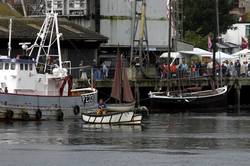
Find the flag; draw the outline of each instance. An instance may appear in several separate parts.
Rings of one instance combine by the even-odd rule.
[[[211,38],[208,34],[208,51],[210,51],[211,53],[212,49],[212,43]]]
[[[248,48],[248,42],[243,36],[242,39],[241,48],[244,49]]]

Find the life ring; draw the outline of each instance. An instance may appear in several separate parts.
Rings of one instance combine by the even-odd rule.
[[[22,112],[21,115],[22,120],[27,121],[30,119],[30,115],[26,112]]]
[[[58,121],[62,121],[64,116],[64,114],[61,109],[58,109],[56,113],[56,118]]]
[[[42,113],[40,109],[39,108],[36,112],[35,116],[36,118],[36,120],[40,120],[42,117]]]
[[[13,118],[14,114],[15,113],[11,110],[7,110],[5,114],[5,117],[7,120],[11,120]]]
[[[74,115],[78,115],[80,112],[80,107],[77,105],[73,107],[73,111]]]

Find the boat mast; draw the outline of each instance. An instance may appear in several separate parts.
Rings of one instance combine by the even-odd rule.
[[[217,76],[216,73],[217,75],[216,70],[216,42],[219,37],[219,15],[218,0],[213,1],[215,2],[215,16],[216,18],[215,23],[216,27],[214,29],[213,44],[213,79],[215,83],[216,81]],[[222,80],[221,81],[222,83]]]
[[[220,43],[220,36],[219,21],[219,5],[218,0],[216,0],[216,18],[217,32],[218,43]],[[222,87],[222,72],[221,63],[222,65],[221,59],[221,55],[220,50],[218,50],[220,65],[220,83]]]
[[[10,57],[11,53],[11,45],[12,31],[12,18],[10,18],[9,23],[9,36],[8,49],[8,57]]]
[[[171,50],[171,26],[172,22],[171,24],[172,20],[171,18],[172,16],[171,17],[172,11],[172,0],[169,0],[169,23],[168,27],[169,25],[168,36],[168,58],[167,62],[168,66],[168,75],[167,80],[168,78],[168,84],[167,88],[168,94],[169,96],[170,84],[170,77],[171,79],[170,74],[170,66]]]
[[[46,61],[50,55],[51,56],[58,57],[59,65],[59,69],[62,69],[61,49],[60,44],[60,37],[63,35],[59,32],[58,17],[58,13],[55,13],[54,8],[54,0],[52,0],[51,3],[51,8],[50,12],[48,12],[47,11],[45,20],[40,30],[34,43],[28,50],[31,50],[29,54],[29,56],[31,56],[34,50],[34,48],[38,48],[38,51],[36,59],[36,63],[38,64],[39,58],[44,55],[46,56]],[[57,54],[59,55],[51,55],[51,50],[52,46],[56,43],[57,45]],[[45,70],[46,68],[47,62],[46,64],[45,62]],[[48,36],[49,40],[46,40]],[[55,33],[55,35],[52,34]]]

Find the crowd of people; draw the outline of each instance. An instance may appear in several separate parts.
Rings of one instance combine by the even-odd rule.
[[[205,76],[212,76],[213,72],[213,61],[211,60],[210,62],[206,63],[202,63],[199,61],[191,61],[191,64],[189,65],[183,61],[183,63],[177,65],[177,64],[173,63],[169,68],[168,65],[164,63],[158,64],[156,65],[158,73],[158,74],[162,79],[167,78],[168,78],[170,74],[170,78],[185,77],[193,77],[195,78]],[[215,68],[216,75],[218,75],[222,74],[223,77],[249,77],[250,75],[250,65],[247,61],[240,63],[239,59],[234,62],[230,62],[226,59],[221,65],[217,62],[216,61]]]
[[[249,63],[246,61],[245,61],[241,63],[240,62],[238,59],[235,63],[227,61],[224,61],[222,64],[222,72],[223,76],[228,76],[245,77],[249,77],[250,75],[250,63]]]

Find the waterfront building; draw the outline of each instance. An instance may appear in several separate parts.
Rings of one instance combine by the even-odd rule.
[[[228,29],[226,33],[223,35],[222,36],[222,37],[226,43],[227,42],[233,43],[240,46],[241,46],[243,38],[246,40],[247,40],[247,39],[250,34],[250,23],[243,23],[239,22],[239,23],[234,24],[233,23],[232,28]]]
[[[63,35],[61,43],[62,51],[62,57],[63,61],[71,60],[71,67],[79,67],[80,62],[84,62],[80,65],[88,65],[92,64],[93,60],[97,58],[97,51],[99,48],[101,43],[107,42],[108,38],[95,32],[73,23],[65,19],[59,19],[59,29]],[[7,53],[8,34],[9,18],[13,17],[12,47],[12,55],[20,55],[25,54],[19,43],[28,42],[32,43],[35,39],[42,23],[43,22],[43,18],[24,17],[6,4],[0,2],[0,36],[1,40],[0,47],[0,55],[6,55]],[[79,70],[72,70],[73,77],[79,76]]]
[[[102,51],[101,54],[114,55],[118,47],[118,44],[122,52],[129,56],[132,42],[132,31],[134,31],[132,24],[132,17],[138,12],[140,12],[142,0],[125,1],[123,0],[54,0],[54,7],[60,15],[84,27],[89,28],[106,36],[109,38],[108,42],[100,46]],[[163,51],[167,51],[168,47],[168,17],[168,1],[164,0],[146,0],[146,12],[149,52],[153,52],[155,54],[159,54]],[[183,35],[183,0],[173,1],[173,18],[172,33],[173,31],[172,49],[177,50],[184,50],[186,45],[183,43],[178,42],[174,39],[181,39]],[[51,4],[51,0],[26,0],[24,5],[21,0],[5,0],[12,3],[17,8],[27,10],[27,15],[38,16],[43,15],[46,10],[50,10]],[[132,3],[136,3],[138,3],[136,10],[136,13],[132,8]],[[139,35],[136,35],[137,40]]]

